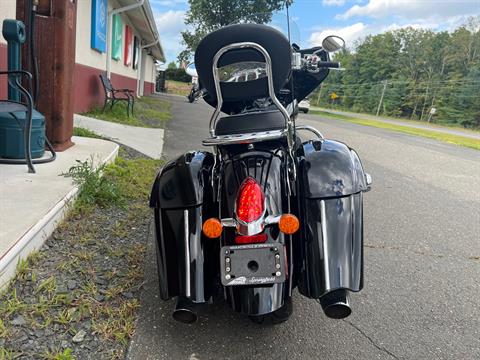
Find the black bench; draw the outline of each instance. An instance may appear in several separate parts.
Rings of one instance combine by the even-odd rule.
[[[134,91],[129,89],[115,89],[112,84],[109,78],[104,74],[99,75],[104,88],[105,96],[104,105],[102,111],[103,113],[109,101],[110,103],[110,109],[112,109],[115,103],[123,101],[127,102],[127,116],[130,116],[130,111],[133,116],[134,102]]]

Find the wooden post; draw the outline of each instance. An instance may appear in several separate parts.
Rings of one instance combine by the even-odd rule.
[[[36,109],[46,117],[46,133],[49,140],[57,151],[62,151],[73,145],[71,138],[73,134],[73,79],[75,63],[76,23],[76,1],[64,0],[40,0],[35,21],[34,33],[39,72],[38,104]],[[17,0],[17,19],[23,21],[27,26],[27,33],[30,26],[29,22],[30,14],[28,13],[30,0]],[[25,48],[22,55],[23,68],[26,70],[30,69],[29,51]]]

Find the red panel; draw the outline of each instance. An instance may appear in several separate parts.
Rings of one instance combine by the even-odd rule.
[[[0,43],[0,70],[5,71],[7,70],[7,48],[6,44]],[[1,75],[0,78],[0,99],[7,99],[7,76],[5,75]]]
[[[82,113],[87,112],[96,106],[103,106],[104,98],[104,91],[99,76],[99,75],[105,71],[99,69],[83,65],[77,63],[75,65],[74,78],[74,113]],[[136,91],[137,83],[136,79],[134,79],[112,73],[111,76],[111,80],[114,88],[127,88]]]
[[[146,82],[145,80],[144,85],[144,95],[149,95],[153,93],[154,93],[154,88],[155,90],[154,83]]]
[[[124,57],[124,65],[126,66],[130,66],[132,61],[133,47],[133,36],[131,28],[127,25],[125,27],[125,36]]]

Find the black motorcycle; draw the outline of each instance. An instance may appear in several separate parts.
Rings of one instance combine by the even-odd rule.
[[[187,98],[190,104],[191,103],[192,103],[202,97],[203,97],[203,89],[198,83],[194,83],[196,84],[193,84],[190,92]]]
[[[215,109],[210,121],[210,137],[202,142],[213,151],[191,151],[166,164],[157,176],[152,191],[150,205],[154,211],[160,296],[164,301],[176,296],[177,302],[173,315],[179,321],[190,323],[196,321],[198,309],[221,296],[234,310],[248,315],[253,321],[261,323],[266,320],[276,323],[287,320],[292,311],[292,293],[295,288],[304,296],[318,300],[327,316],[339,319],[350,315],[349,292],[359,292],[363,286],[363,193],[370,189],[371,179],[364,171],[357,153],[343,143],[325,139],[320,132],[312,127],[295,125],[299,102],[313,91],[339,63],[330,60],[329,53],[343,47],[343,40],[334,36],[326,37],[321,46],[302,50],[274,28],[264,25],[245,23],[228,26],[207,35],[199,44],[195,54],[196,69],[205,91],[204,100]],[[300,132],[314,134],[311,139],[301,137]]]

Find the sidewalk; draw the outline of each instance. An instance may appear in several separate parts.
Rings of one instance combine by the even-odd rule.
[[[19,259],[25,259],[31,251],[40,248],[62,219],[68,207],[66,206],[75,198],[78,188],[72,184],[72,180],[60,175],[67,172],[71,166],[75,165],[77,160],[84,161],[92,157],[95,164],[106,163],[114,160],[118,151],[118,145],[112,142],[98,139],[73,137],[74,146],[63,152],[58,152],[56,161],[36,166],[37,174],[28,174],[26,166],[8,165],[0,165],[0,289],[13,276]]]
[[[423,125],[413,121],[405,121],[394,119],[382,117],[378,117],[374,115],[368,114],[362,114],[344,111],[323,108],[312,106],[310,110],[318,111],[355,118],[377,121],[396,125],[405,126],[413,128],[427,130],[447,134],[461,136],[473,139],[480,140],[480,132],[464,130],[457,128],[451,128],[440,126],[434,124],[428,125],[427,124]]]
[[[92,118],[77,114],[74,114],[74,126],[87,129],[92,131],[99,135],[107,138],[132,148],[154,159],[160,159],[162,155],[164,133],[164,129],[139,127],[124,125],[102,120]]]

